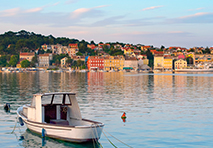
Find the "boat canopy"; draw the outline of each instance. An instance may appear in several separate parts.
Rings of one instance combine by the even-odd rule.
[[[42,121],[43,104],[44,105],[54,105],[67,106],[70,113],[69,116],[71,117],[69,118],[82,119],[79,106],[77,100],[75,96],[76,95],[75,93],[65,92],[51,92],[53,93],[36,94],[33,96],[31,104],[31,107],[35,109],[37,121]]]

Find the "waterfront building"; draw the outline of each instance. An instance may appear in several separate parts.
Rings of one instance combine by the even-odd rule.
[[[165,69],[170,69],[171,71],[173,64],[173,58],[170,56],[164,56],[163,67]]]
[[[20,53],[19,57],[20,59],[21,60],[26,59],[31,62],[33,57],[35,56],[35,53],[23,52],[25,53]]]
[[[124,65],[124,69],[129,68],[136,70],[138,69],[138,60],[134,57],[130,57],[126,56],[125,59]]]
[[[87,66],[89,70],[103,70],[104,68],[104,58],[100,56],[90,56],[88,57]]]
[[[108,71],[114,69],[112,70],[116,70],[116,71],[120,69],[122,66],[120,66],[120,61],[119,57],[115,56],[108,56],[104,57],[104,70]]]
[[[147,59],[147,55],[140,55],[137,57],[139,66],[146,65],[150,64],[149,63],[149,60]]]
[[[154,69],[163,69],[163,68],[164,62],[163,64],[164,60],[164,55],[160,54],[159,55],[155,55],[154,58]]]
[[[175,69],[182,69],[187,67],[187,61],[182,59],[180,59],[174,62],[175,66]]]
[[[125,61],[125,59],[123,55],[117,55],[117,56],[119,60],[119,70],[123,70],[124,65]]]
[[[50,53],[47,53],[43,54],[39,54],[38,57],[39,67],[49,67],[50,66],[50,62],[53,58],[52,54]]]

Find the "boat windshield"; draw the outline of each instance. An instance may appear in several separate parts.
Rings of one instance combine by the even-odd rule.
[[[42,104],[58,104],[67,105],[71,105],[71,102],[70,95],[66,94],[62,94],[58,95],[59,94],[52,94],[54,95],[50,95],[42,96]]]

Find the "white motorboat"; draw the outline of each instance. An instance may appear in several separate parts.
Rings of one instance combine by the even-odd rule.
[[[55,92],[53,93],[35,94],[32,99],[31,104],[23,105],[17,109],[17,114],[22,120],[26,125],[28,129],[39,134],[44,134],[43,131],[45,131],[45,135],[49,137],[66,141],[72,142],[76,142],[80,143],[83,142],[87,142],[100,139],[100,138],[104,125],[103,123],[86,119],[82,119],[81,113],[76,98],[75,93],[63,92]]]

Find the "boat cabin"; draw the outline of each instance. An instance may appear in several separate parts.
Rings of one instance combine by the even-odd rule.
[[[82,120],[82,118],[78,104],[75,95],[75,93],[64,92],[60,92],[58,93],[53,93],[35,94],[32,99],[32,101],[30,105],[25,105],[23,108],[23,113],[28,119],[29,120],[36,122],[51,124],[66,125],[72,126],[79,125],[78,121]],[[72,121],[75,120],[75,122]]]

